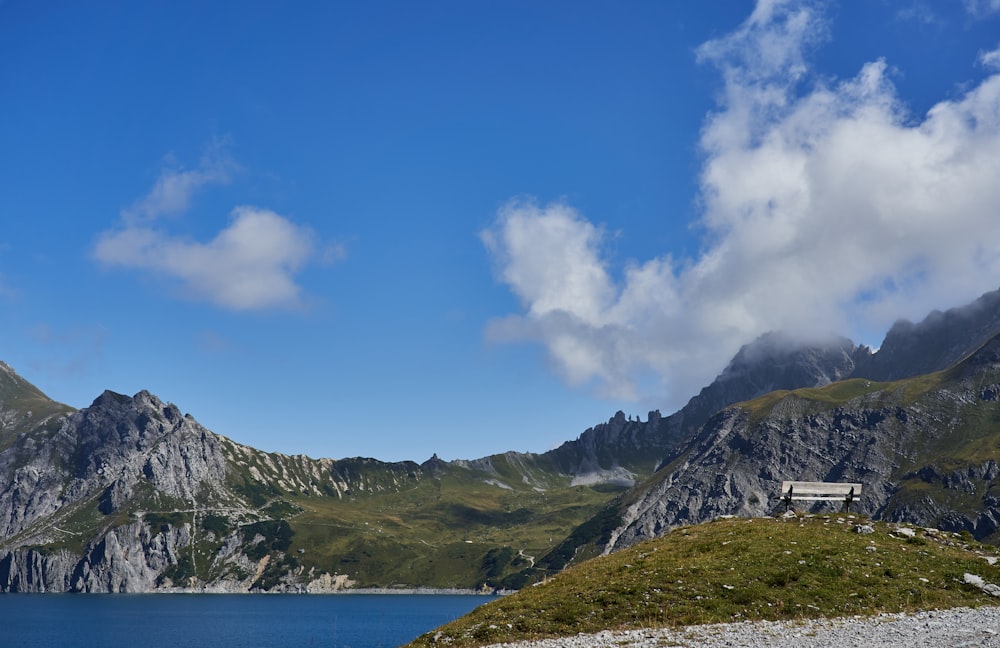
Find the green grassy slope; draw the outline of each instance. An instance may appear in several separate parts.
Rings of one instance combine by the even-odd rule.
[[[490,475],[455,466],[447,466],[432,473],[421,471],[397,488],[368,491],[359,490],[335,496],[284,492],[279,499],[290,504],[285,515],[293,533],[287,554],[304,570],[346,575],[360,587],[426,587],[499,588],[505,576],[529,566],[535,557],[547,552],[573,528],[593,514],[614,494],[600,488],[572,486],[550,474],[550,485],[543,490],[514,482],[516,486],[502,487],[491,483]]]
[[[963,581],[964,573],[973,573],[992,583],[1000,583],[1000,569],[983,558],[996,555],[996,547],[980,545],[955,534],[916,529],[912,538],[899,534],[895,527],[850,516],[785,518],[726,519],[684,528],[608,556],[587,561],[537,586],[491,602],[452,623],[418,638],[411,646],[471,646],[617,629],[645,628],[721,622],[843,616],[994,604],[997,600]],[[863,535],[854,531],[857,524],[872,525],[875,532]]]
[[[74,410],[70,407],[52,400],[37,388],[19,376],[5,363],[0,362],[0,452],[10,447],[20,433],[31,433],[44,435],[57,431],[61,417],[71,414]]]

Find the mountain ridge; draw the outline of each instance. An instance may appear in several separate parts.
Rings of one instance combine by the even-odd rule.
[[[393,585],[461,587],[495,587],[531,563],[524,556],[545,554],[560,537],[557,533],[539,545],[540,530],[516,531],[531,518],[564,536],[610,498],[651,473],[676,441],[679,422],[672,423],[653,410],[645,422],[619,413],[554,450],[540,454],[508,452],[472,460],[387,463],[364,458],[334,460],[259,451],[208,431],[176,407],[143,390],[131,397],[106,391],[81,411],[53,404],[48,428],[13,435],[10,448],[0,455],[0,591],[144,591],[192,586],[227,591]],[[447,582],[427,582],[433,575],[381,565],[371,551],[409,558],[415,564],[424,560],[415,548],[455,529],[479,530],[484,542],[472,541],[480,555],[461,558],[460,575]],[[410,541],[370,539],[363,530],[342,541],[316,530],[334,516],[332,499],[355,507],[352,514],[379,528],[425,525],[431,534]],[[373,515],[357,503],[365,499],[386,502],[420,492],[419,499],[391,514]],[[46,397],[8,369],[17,390],[45,402]],[[469,540],[454,538],[445,554],[464,553]],[[299,556],[335,551],[322,566]],[[266,531],[247,538],[247,528]],[[674,437],[662,435],[672,424]]]
[[[987,537],[996,530],[1000,512],[990,490],[1000,459],[985,451],[906,466],[885,456],[888,447],[921,457],[899,443],[892,421],[922,421],[922,435],[935,435],[950,420],[939,403],[955,409],[971,402],[981,436],[948,449],[980,448],[990,438],[993,407],[1000,407],[995,338],[977,351],[967,347],[1000,318],[1000,290],[967,307],[933,315],[919,324],[896,324],[877,353],[844,338],[806,341],[771,332],[744,346],[718,377],[669,417],[654,409],[645,422],[620,412],[554,449],[541,454],[508,452],[470,460],[385,463],[371,458],[325,459],[260,451],[211,432],[174,406],[143,390],[131,397],[106,391],[80,411],[54,402],[6,365],[0,365],[0,591],[140,591],[194,589],[201,591],[328,591],[359,586],[408,587],[516,588],[583,558],[621,548],[682,522],[731,513],[766,514],[767,482],[788,478],[848,478],[870,463],[868,478],[889,470],[892,478],[866,487],[864,504],[893,501],[877,514],[904,519],[931,519]],[[971,386],[969,376],[939,372],[884,383],[860,374],[909,370],[909,355],[929,349],[938,364],[957,355],[981,384]],[[814,456],[840,457],[838,470],[819,471]],[[906,409],[916,393],[935,417]],[[932,505],[902,495],[933,492]],[[800,440],[791,446],[781,431]]]
[[[822,388],[776,392],[722,410],[705,425],[688,452],[677,458],[619,508],[620,522],[608,535],[602,554],[660,534],[666,529],[724,515],[763,516],[775,510],[774,485],[785,479],[864,482],[864,492],[855,508],[876,518],[970,532],[980,540],[993,540],[1000,523],[1000,500],[993,491],[993,482],[1000,473],[997,453],[1000,385],[1000,338],[998,334],[955,366],[936,373],[883,383],[857,378]]]

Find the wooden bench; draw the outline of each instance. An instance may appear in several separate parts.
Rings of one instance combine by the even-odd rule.
[[[844,504],[844,511],[848,513],[850,505],[862,493],[862,483],[806,482],[802,481],[783,481],[781,487],[781,499],[785,506],[786,513],[793,500],[841,500]]]

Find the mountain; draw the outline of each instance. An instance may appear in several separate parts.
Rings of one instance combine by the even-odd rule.
[[[945,371],[889,382],[850,379],[819,388],[778,391],[722,410],[706,423],[686,450],[641,486],[619,499],[602,512],[604,524],[587,536],[576,535],[574,553],[607,553],[659,535],[672,527],[695,523],[725,515],[764,516],[777,510],[777,486],[783,480],[863,482],[863,495],[853,509],[879,519],[970,533],[978,539],[995,543],[1000,537],[1000,484],[994,484],[1000,474],[1000,334]]]
[[[52,430],[59,425],[60,419],[72,412],[72,408],[53,401],[33,385],[22,378],[6,363],[0,362],[0,451],[7,449],[20,435]]]
[[[130,397],[107,391],[79,412],[53,401],[3,364],[0,380],[0,591],[145,591],[171,589],[321,591],[354,586],[423,586],[473,588],[517,584],[511,577],[522,572],[626,488],[649,476],[689,433],[730,398],[755,396],[770,387],[822,384],[852,369],[853,344],[842,340],[828,348],[785,353],[772,335],[745,349],[723,376],[725,387],[707,388],[680,413],[664,418],[654,410],[645,422],[621,413],[546,454],[506,453],[473,460],[387,463],[365,458],[330,460],[263,452],[234,442],[202,427],[194,418],[145,391]],[[774,348],[768,353],[753,352],[764,344]]]
[[[859,361],[853,375],[879,381],[889,381],[939,371],[952,365],[977,349],[1000,331],[1000,290],[984,294],[973,303],[943,312],[934,311],[919,323],[915,324],[906,320],[898,320],[887,334],[878,352]]]
[[[43,591],[132,592],[184,588],[218,591],[327,591],[350,586],[473,587],[485,585],[526,565],[618,491],[605,486],[571,486],[572,477],[546,470],[542,462],[527,462],[513,453],[471,462],[388,463],[359,458],[338,461],[262,452],[214,434],[175,407],[144,391],[130,397],[105,391],[90,407],[75,412],[46,398],[7,367],[0,377],[0,395],[5,413],[0,470],[0,591]]]
[[[866,477],[876,481],[865,486],[869,512],[886,518],[939,523],[948,528],[969,530],[981,538],[993,539],[995,511],[992,496],[967,498],[960,507],[951,491],[918,506],[898,504],[905,494],[932,487],[915,483],[910,475],[904,485],[898,463],[885,458],[898,451],[923,460],[921,482],[975,489],[971,482],[993,479],[1000,456],[967,462],[947,456],[964,442],[952,437],[929,455],[923,437],[946,434],[937,427],[977,424],[986,436],[994,433],[979,421],[992,415],[991,388],[984,387],[986,398],[973,397],[976,388],[965,385],[962,397],[971,399],[963,409],[968,420],[943,415],[927,422],[916,412],[871,409],[851,400],[857,391],[914,390],[933,383],[958,361],[984,358],[1000,333],[1000,291],[993,291],[964,307],[932,313],[920,323],[896,322],[876,353],[843,340],[827,345],[819,357],[842,360],[823,366],[808,361],[817,356],[817,347],[801,347],[785,336],[768,334],[741,350],[723,373],[674,417],[693,411],[714,414],[669,453],[657,473],[612,501],[531,567],[509,581],[525,583],[589,557],[607,553],[657,535],[678,524],[694,523],[728,514],[761,515],[772,510],[774,493],[783,479],[859,481],[846,467],[858,458],[847,453],[869,452],[871,465]],[[921,432],[902,422],[891,439],[877,432],[896,416],[925,424]],[[812,380],[823,389],[795,390],[795,373],[803,367],[814,367],[799,383]],[[791,403],[822,403],[822,412],[800,413],[806,420],[788,419],[797,411]],[[760,385],[759,392],[742,398],[738,391],[726,389],[731,378],[740,376],[739,386]],[[953,383],[926,397],[930,401],[951,402],[957,387]],[[827,457],[830,466],[812,465],[797,452]],[[774,414],[762,418],[760,403],[774,404]],[[721,393],[711,404],[697,407],[698,398]],[[772,425],[772,434],[763,436],[754,431],[758,425]],[[783,358],[795,358],[794,370],[784,369]],[[775,376],[793,376],[784,385],[769,380]],[[886,490],[899,489],[900,494],[890,502]],[[715,408],[715,402],[750,403]],[[964,474],[951,474],[953,463]],[[986,372],[989,363],[975,365]],[[860,437],[866,445],[855,446]]]
[[[991,426],[1000,397],[1000,381],[990,373],[993,339],[973,353],[969,345],[990,327],[1000,300],[985,295],[976,307],[937,314],[917,325],[896,324],[877,354],[840,337],[809,343],[780,334],[767,334],[743,348],[717,379],[670,417],[653,410],[645,421],[620,413],[553,450],[541,454],[509,452],[472,460],[387,463],[368,458],[318,459],[258,451],[211,432],[176,407],[144,391],[130,397],[107,391],[79,412],[52,400],[0,363],[0,591],[330,591],[351,587],[517,588],[572,561],[622,547],[675,525],[727,513],[763,514],[778,479],[858,479],[867,483],[862,505],[888,519],[931,520],[990,538],[1000,517],[986,488],[997,473]],[[906,373],[913,354],[935,349],[938,365],[956,356],[965,360],[947,371],[887,383],[857,376],[865,372]]]
[[[872,352],[866,347],[859,347],[846,338],[830,338],[817,341],[805,341],[779,333],[768,333],[741,348],[723,372],[680,410],[666,417],[661,416],[659,411],[650,412],[646,422],[628,420],[621,411],[607,423],[587,430],[577,439],[567,442],[544,455],[563,473],[575,475],[578,482],[590,479],[606,481],[617,477],[621,483],[634,484],[621,470],[622,465],[636,466],[651,472],[681,447],[715,413],[733,403],[753,398],[777,389],[821,386],[848,376],[854,372],[858,361],[865,362]]]

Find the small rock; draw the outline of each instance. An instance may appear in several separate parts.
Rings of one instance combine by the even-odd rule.
[[[901,527],[892,532],[897,536],[909,538],[915,537],[916,532],[913,528],[907,527]]]
[[[874,527],[870,525],[864,524],[859,524],[854,527],[854,532],[863,535],[868,535],[874,533]]]
[[[981,576],[968,573],[963,573],[963,580],[964,582],[980,589],[994,597],[1000,597],[1000,586],[990,583],[986,583]]]

